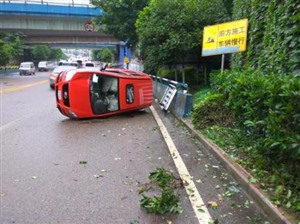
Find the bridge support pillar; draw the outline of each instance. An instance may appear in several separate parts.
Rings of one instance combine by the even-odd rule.
[[[128,70],[129,63],[131,59],[131,51],[130,47],[127,46],[125,42],[121,42],[119,46],[120,62],[119,60],[120,66],[121,64],[123,68],[127,68]]]

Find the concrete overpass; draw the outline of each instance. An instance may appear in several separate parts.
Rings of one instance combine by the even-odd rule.
[[[87,4],[76,4],[76,0],[64,0],[62,4],[57,0],[48,1],[46,0],[20,0],[16,1],[10,0],[3,0],[0,3],[0,31],[4,32],[19,31],[25,34],[25,42],[30,45],[41,44],[47,44],[57,46],[67,46],[74,47],[79,46],[87,48],[97,48],[104,45],[117,45],[121,42],[117,40],[111,35],[108,35],[98,32],[98,28],[92,23],[92,19],[98,15],[102,15],[102,11],[99,9]]]

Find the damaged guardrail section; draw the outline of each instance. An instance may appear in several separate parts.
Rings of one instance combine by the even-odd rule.
[[[188,85],[184,83],[182,83],[151,75],[151,76],[153,80],[153,88],[154,96],[159,100],[161,100],[163,96],[169,85],[169,84],[174,85],[177,87],[177,91],[175,96],[170,105],[169,110],[170,111],[174,114],[179,117],[189,117],[191,116],[192,106],[192,95],[188,93],[187,92]]]

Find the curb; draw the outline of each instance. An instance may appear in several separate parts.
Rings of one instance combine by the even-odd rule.
[[[259,188],[256,184],[250,183],[248,181],[252,176],[243,168],[238,164],[231,159],[222,149],[212,142],[204,137],[199,131],[195,130],[190,122],[187,119],[175,117],[185,124],[191,134],[195,137],[206,147],[208,152],[213,154],[222,164],[228,171],[240,184],[246,192],[263,210],[267,216],[271,219],[272,223],[285,224],[296,224],[299,222],[293,217],[289,215],[272,204],[266,196]]]

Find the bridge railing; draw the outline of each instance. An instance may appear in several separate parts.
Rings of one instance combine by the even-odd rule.
[[[89,0],[63,0],[65,1],[57,0],[2,0],[3,3],[17,3],[26,4],[26,3],[30,4],[34,4],[51,5],[57,5],[68,6],[72,6],[85,7],[83,6],[90,7],[95,7],[91,4],[89,4]]]

